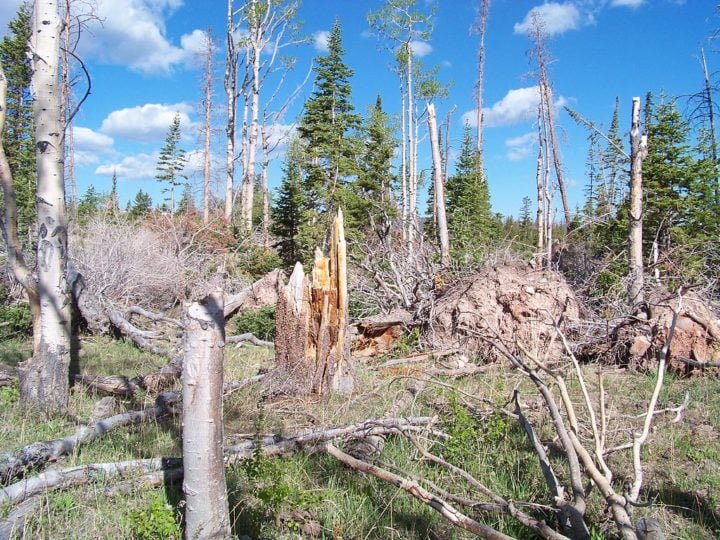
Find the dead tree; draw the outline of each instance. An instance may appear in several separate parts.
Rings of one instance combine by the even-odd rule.
[[[350,357],[350,336],[348,332],[348,304],[346,250],[342,212],[339,210],[333,225],[331,241],[330,256],[326,258],[317,248],[310,281],[305,275],[301,264],[297,263],[287,285],[279,289],[276,316],[276,335],[275,339],[276,361],[280,369],[287,373],[292,381],[301,385],[301,391],[325,394],[330,391],[350,392],[356,387]]]
[[[205,33],[206,38],[205,63],[205,69],[203,81],[204,92],[205,96],[203,102],[204,120],[203,133],[204,137],[203,164],[203,222],[208,225],[210,218],[210,187],[211,135],[212,94],[215,44],[209,28]]]
[[[481,169],[483,164],[483,111],[484,70],[485,56],[485,39],[490,0],[480,0],[480,6],[478,12],[478,19],[475,24],[474,30],[478,33],[479,37],[478,60],[478,66],[475,96],[476,100],[476,116],[477,130],[476,147]]]
[[[183,410],[183,466],[184,470],[183,491],[185,495],[185,537],[191,539],[230,538],[230,523],[223,455],[223,372],[224,334],[223,296],[220,290],[204,298],[202,302],[190,304],[186,309],[182,392]]]
[[[65,212],[63,172],[63,129],[61,115],[61,89],[58,83],[59,53],[61,23],[57,4],[51,0],[36,0],[34,9],[33,70],[32,87],[34,91],[33,108],[34,112],[37,168],[37,204],[39,236],[37,248],[38,286],[40,297],[41,334],[39,352],[20,366],[21,397],[24,403],[37,406],[49,412],[61,410],[67,406],[69,394],[70,334],[70,301],[66,271],[67,261],[67,222]]]
[[[224,217],[229,225],[232,220],[232,216],[234,189],[235,159],[235,146],[236,142],[235,123],[237,104],[237,86],[238,58],[235,41],[233,18],[233,0],[228,0],[227,17],[227,32],[226,36],[227,44],[224,86],[227,98],[227,117],[226,134],[227,138],[226,151],[226,180]]]
[[[534,48],[533,52],[537,65],[538,89],[540,102],[544,104],[544,121],[546,125],[545,131],[548,142],[548,148],[552,153],[552,159],[558,187],[562,201],[566,232],[571,227],[572,219],[566,189],[560,156],[558,139],[556,135],[554,114],[553,93],[547,70],[549,53],[545,41],[545,34],[544,23],[538,15],[534,14],[530,31],[531,37],[534,41]],[[547,153],[545,158],[549,160],[550,153]]]
[[[442,163],[434,103],[427,103],[428,128],[429,132],[433,163],[434,179],[433,183],[434,187],[435,216],[437,223],[437,228],[441,251],[441,262],[443,266],[450,266],[450,247],[446,215],[444,191],[444,181],[442,169]]]
[[[628,288],[628,299],[632,305],[644,301],[643,290],[644,281],[643,270],[642,245],[643,238],[642,224],[642,166],[647,153],[647,135],[640,135],[640,97],[633,97],[631,130],[630,134],[631,152],[630,198],[629,227],[629,264],[630,270],[629,274],[630,282]]]

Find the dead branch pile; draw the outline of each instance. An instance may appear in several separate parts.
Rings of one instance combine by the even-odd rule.
[[[504,342],[525,344],[550,343],[555,333],[553,324],[561,319],[573,320],[580,317],[581,308],[571,288],[560,274],[550,271],[533,270],[529,267],[509,265],[485,268],[476,274],[459,280],[445,289],[432,307],[425,334],[426,339],[433,347],[446,349],[461,347],[465,350],[477,353],[489,360],[497,359],[497,353],[486,346],[485,340],[500,339]],[[561,345],[555,344],[558,353],[562,351]]]

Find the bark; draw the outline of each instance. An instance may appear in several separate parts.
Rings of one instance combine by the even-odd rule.
[[[8,366],[4,364],[0,364],[0,387],[13,385],[16,381],[18,376],[16,368]]]
[[[544,90],[545,95],[548,130],[552,152],[554,169],[555,171],[562,202],[565,221],[565,230],[569,231],[572,225],[572,218],[565,185],[564,174],[560,158],[559,143],[556,134],[554,116],[554,110],[552,90],[545,74],[545,81],[541,86]]]
[[[270,159],[270,143],[268,129],[266,122],[263,122],[261,129],[263,156],[261,172],[262,215],[261,223],[262,231],[263,245],[265,249],[270,249],[270,237],[269,233],[270,215],[269,201],[268,178]]]
[[[223,362],[225,331],[225,320],[223,314],[223,297],[221,291],[216,291],[201,302],[190,304],[187,308],[185,319],[186,330],[184,348],[182,401],[183,405],[183,464],[184,470],[183,491],[185,495],[185,539],[230,538],[230,524],[222,445],[223,441]]]
[[[642,179],[642,166],[647,153],[647,137],[640,134],[640,97],[634,97],[632,107],[632,121],[630,134],[631,152],[631,172],[630,176],[629,249],[628,253],[630,270],[629,276],[630,280],[628,287],[628,301],[634,305],[644,301],[643,287],[644,283],[642,250],[643,232]]]
[[[338,215],[333,223],[330,258],[323,256],[318,248],[316,252],[311,281],[307,279],[300,263],[296,264],[287,286],[281,288],[278,294],[275,347],[277,365],[300,387],[298,391],[327,394],[330,390],[351,393],[355,386],[355,379],[350,359],[350,335],[348,331],[348,302],[346,250],[342,213],[338,210]]]
[[[546,229],[545,225],[546,219],[545,207],[543,165],[544,161],[542,129],[542,119],[541,108],[538,108],[538,153],[536,171],[537,204],[536,227],[537,232],[536,255],[536,265],[541,268],[544,267],[544,257],[546,241],[545,240],[545,233]]]
[[[412,66],[412,52],[410,39],[405,45],[407,54],[406,67],[407,124],[408,160],[408,229],[407,236],[409,245],[413,246],[415,242],[416,230],[416,214],[417,210],[416,203],[417,177],[417,170],[415,158],[415,148],[416,140],[414,127],[416,123],[414,116],[414,106]]]
[[[36,135],[36,159],[38,175],[37,190],[37,203],[39,235],[37,249],[38,273],[38,287],[40,295],[41,335],[39,353],[20,365],[21,398],[24,403],[48,412],[56,412],[66,408],[69,397],[69,385],[71,301],[67,285],[67,224],[65,210],[62,153],[62,124],[60,114],[61,97],[58,82],[59,45],[61,24],[56,3],[52,0],[36,0],[34,15],[33,74],[32,86],[35,92],[33,104]]]
[[[711,83],[703,48],[701,48],[701,61],[704,79],[704,98],[707,103],[706,108],[707,108],[708,120],[711,142],[711,154],[714,164],[718,165],[717,139],[715,123],[715,116],[712,86]],[[716,187],[716,201],[717,199],[717,185]]]
[[[0,182],[2,186],[4,202],[4,214],[0,219],[0,225],[7,252],[7,267],[15,279],[23,288],[28,296],[29,303],[33,324],[33,353],[38,355],[40,347],[40,302],[36,280],[26,263],[22,247],[18,235],[18,219],[15,193],[12,175],[5,151],[2,136],[5,132],[7,81],[2,67],[0,64]]]
[[[25,521],[36,511],[38,507],[42,505],[43,499],[39,494],[24,501],[16,506],[7,516],[4,520],[0,522],[0,540],[12,540],[13,538],[22,537],[22,533]]]
[[[262,45],[262,38],[264,31],[263,22],[259,21],[251,25],[250,32],[251,47],[250,52],[252,75],[250,94],[250,123],[248,127],[248,147],[246,166],[244,171],[242,191],[241,223],[244,232],[250,233],[252,226],[252,216],[257,145],[259,126],[260,69],[260,57]]]
[[[434,199],[436,211],[437,228],[441,251],[441,264],[446,267],[450,266],[450,246],[445,207],[444,182],[442,170],[442,162],[438,137],[435,108],[433,103],[427,103],[428,126],[433,163],[434,177]]]
[[[203,103],[204,111],[204,146],[203,155],[204,159],[203,176],[203,222],[208,225],[210,218],[210,172],[211,150],[211,123],[212,101],[213,65],[214,44],[208,29],[206,32],[207,43],[204,83],[205,98]]]
[[[64,456],[72,454],[81,445],[87,444],[104,435],[116,428],[151,421],[173,413],[172,407],[179,399],[179,394],[170,392],[157,397],[154,407],[136,411],[132,411],[112,416],[78,428],[74,434],[60,439],[32,443],[15,452],[11,452],[0,455],[0,483],[5,484],[19,477],[23,477],[30,469],[42,469],[49,461],[55,461]]]
[[[227,118],[226,133],[227,137],[226,152],[226,179],[224,216],[228,226],[232,221],[232,216],[234,192],[235,158],[235,144],[236,140],[235,127],[235,122],[237,95],[237,77],[238,61],[234,36],[233,11],[233,0],[228,0],[227,17],[227,54],[224,84],[227,100]]]

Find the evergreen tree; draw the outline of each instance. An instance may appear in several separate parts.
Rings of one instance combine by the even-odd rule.
[[[619,97],[616,97],[614,112],[608,133],[608,140],[600,156],[603,172],[603,182],[597,182],[596,201],[597,215],[610,215],[614,213],[622,193],[620,186],[624,184],[622,176],[624,157],[620,151],[623,147],[623,143],[619,133],[620,111]]]
[[[34,145],[34,127],[30,86],[32,72],[30,59],[27,54],[27,48],[32,32],[31,14],[32,10],[31,4],[27,2],[21,5],[15,18],[8,25],[9,32],[0,42],[0,61],[7,79],[6,114],[5,130],[2,135],[6,154],[12,175],[18,213],[18,238],[28,248],[34,241],[32,231],[36,218],[35,204],[36,196],[36,181]]]
[[[149,194],[145,193],[141,188],[133,199],[130,211],[130,216],[134,218],[140,218],[148,214],[152,211],[152,200]]]
[[[447,179],[447,205],[448,225],[455,258],[471,254],[478,246],[487,245],[496,240],[498,232],[498,224],[492,213],[488,186],[481,168],[478,154],[470,126],[466,122],[460,154],[455,167],[455,174]]]
[[[395,142],[392,129],[388,115],[383,111],[381,98],[378,94],[376,101],[364,126],[365,138],[362,154],[360,158],[360,168],[357,180],[352,183],[352,201],[349,201],[347,215],[350,220],[357,224],[370,224],[376,233],[382,236],[386,235],[389,224],[389,219],[395,214],[392,196],[392,183],[394,179],[392,172],[392,160],[395,148]]]
[[[185,151],[178,146],[181,138],[180,119],[179,113],[176,113],[168,131],[163,148],[161,149],[158,161],[156,179],[160,182],[167,183],[169,186],[163,189],[163,193],[168,193],[166,200],[170,202],[169,211],[174,214],[175,212],[175,189],[183,184],[187,177],[182,174],[186,161]]]
[[[689,144],[689,126],[679,113],[673,103],[662,103],[655,108],[649,100],[646,112],[649,123],[646,127],[648,134],[648,154],[643,164],[643,186],[646,196],[643,218],[644,234],[648,247],[656,238],[662,249],[667,249],[676,235],[682,232],[688,221],[690,191],[696,167]]]
[[[328,40],[328,54],[316,58],[314,91],[306,103],[299,125],[298,131],[306,150],[305,177],[305,189],[307,197],[314,202],[314,221],[319,229],[318,234],[322,239],[337,208],[345,205],[346,186],[350,179],[358,173],[359,144],[354,132],[360,127],[360,117],[355,113],[351,100],[351,88],[349,80],[354,72],[344,63],[340,23],[336,20]]]
[[[302,168],[303,164],[303,149],[299,139],[293,139],[290,143],[283,167],[283,176],[276,200],[271,209],[272,219],[271,232],[279,238],[278,251],[286,266],[292,266],[295,262],[306,260],[307,253],[303,256],[302,249],[302,241],[303,227],[309,226],[306,222],[308,201],[305,193]]]
[[[190,184],[186,182],[183,184],[184,188],[180,199],[177,204],[175,215],[178,216],[185,214],[191,214],[196,212],[196,208]]]
[[[117,190],[117,176],[116,171],[113,171],[111,191],[107,201],[108,209],[109,213],[114,216],[119,215],[119,198]]]
[[[522,200],[519,217],[519,232],[521,241],[527,244],[533,245],[535,241],[534,235],[535,233],[534,220],[532,216],[532,201],[529,196],[525,196]]]
[[[91,217],[97,214],[102,208],[106,201],[106,197],[95,189],[94,185],[90,185],[80,199],[77,210],[78,218],[80,222],[86,222]]]

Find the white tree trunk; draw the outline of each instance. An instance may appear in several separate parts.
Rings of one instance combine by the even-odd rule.
[[[441,251],[441,264],[444,266],[450,266],[450,247],[445,207],[444,190],[444,182],[442,170],[442,163],[439,142],[435,108],[433,103],[427,103],[428,128],[429,132],[434,172],[434,198],[436,213],[436,218],[437,228]]]
[[[640,134],[640,97],[633,97],[632,106],[632,119],[630,135],[631,151],[631,160],[629,234],[629,271],[630,282],[628,288],[628,299],[632,305],[644,301],[643,288],[644,283],[642,249],[643,233],[642,212],[642,167],[643,161],[647,154],[647,137]]]
[[[413,246],[416,233],[416,207],[415,202],[417,182],[417,171],[415,159],[415,134],[414,127],[416,123],[414,116],[414,107],[412,67],[412,59],[411,42],[407,42],[406,80],[407,112],[408,162],[408,195],[409,199],[408,214],[408,243]]]
[[[206,35],[207,43],[204,85],[205,95],[204,104],[204,148],[203,155],[204,159],[203,180],[203,221],[205,224],[209,223],[210,217],[210,179],[211,147],[211,123],[212,101],[213,66],[214,44],[212,38],[208,32]]]
[[[20,365],[21,398],[24,403],[51,412],[62,410],[67,406],[69,395],[69,381],[71,304],[66,277],[67,253],[67,225],[64,196],[61,102],[61,87],[58,83],[59,53],[61,24],[57,2],[53,0],[35,0],[33,20],[33,76],[32,81],[36,147],[38,228],[37,267],[40,302],[41,335],[39,353]]]
[[[262,31],[261,27],[250,30],[255,34],[253,41],[251,58],[252,62],[252,73],[250,119],[248,138],[248,146],[247,165],[244,171],[242,193],[242,210],[241,219],[243,230],[247,233],[251,232],[256,158],[259,123],[260,72],[260,62]]]
[[[480,0],[480,5],[478,26],[477,30],[479,35],[478,62],[478,71],[476,87],[476,111],[477,133],[476,147],[480,163],[481,171],[483,167],[483,111],[484,71],[485,53],[485,37],[487,22],[489,11],[489,4],[490,0]]]
[[[184,470],[183,491],[185,495],[185,539],[230,538],[230,524],[222,445],[223,441],[223,356],[225,343],[223,295],[221,291],[216,291],[201,302],[191,304],[186,308],[184,354],[182,382],[183,412],[183,466]]]
[[[227,136],[226,155],[226,177],[225,200],[224,217],[229,225],[232,221],[232,214],[234,194],[235,150],[235,122],[237,95],[237,56],[234,39],[233,8],[233,0],[228,0],[227,25],[227,54],[224,84],[228,104],[227,109],[227,121],[226,132]]]

